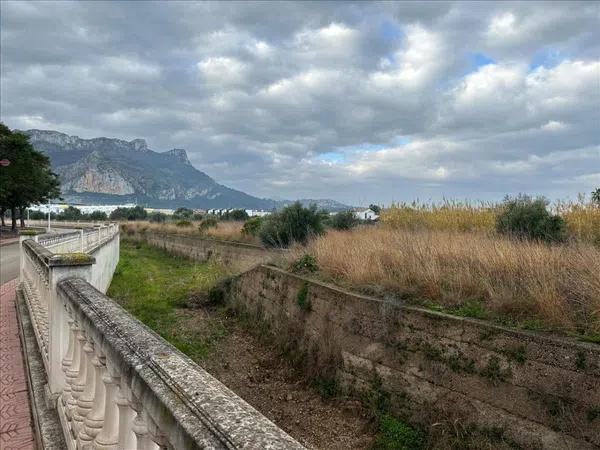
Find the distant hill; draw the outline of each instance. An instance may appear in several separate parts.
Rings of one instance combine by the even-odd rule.
[[[151,151],[143,139],[128,141],[104,137],[84,139],[55,131],[34,129],[22,132],[28,135],[33,146],[50,157],[53,169],[60,175],[62,193],[66,201],[79,203],[116,204],[134,202],[152,207],[174,208],[181,206],[196,208],[242,208],[272,210],[286,205],[292,201],[279,201],[255,197],[220,184],[203,172],[193,167],[188,159],[186,151],[182,149],[174,149],[164,152]],[[303,204],[314,203],[331,211],[349,208],[332,200],[302,200]]]

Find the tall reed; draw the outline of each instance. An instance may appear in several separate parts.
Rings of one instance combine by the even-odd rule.
[[[600,248],[578,242],[552,246],[538,243],[514,241],[496,235],[483,233],[463,233],[455,231],[410,230],[368,226],[348,232],[330,231],[325,235],[314,239],[305,247],[295,247],[290,258],[294,259],[306,253],[314,255],[322,274],[336,282],[357,289],[403,299],[413,303],[439,306],[459,313],[497,319],[508,323],[532,326],[539,324],[558,330],[600,336]]]

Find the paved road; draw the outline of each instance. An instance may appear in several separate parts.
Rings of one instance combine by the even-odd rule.
[[[10,244],[0,246],[0,284],[3,284],[19,276],[20,261],[19,243],[15,242]]]

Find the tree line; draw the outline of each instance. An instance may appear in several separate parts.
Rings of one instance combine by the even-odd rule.
[[[3,227],[5,211],[11,211],[11,229],[16,229],[18,216],[23,228],[25,209],[32,204],[42,204],[60,196],[60,184],[58,175],[52,172],[49,157],[34,149],[27,136],[21,133],[11,131],[6,125],[0,122],[0,159],[2,163],[0,167],[0,216]]]

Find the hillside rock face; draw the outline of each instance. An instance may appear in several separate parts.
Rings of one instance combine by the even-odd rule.
[[[278,206],[278,202],[255,197],[219,184],[210,177],[192,166],[184,149],[174,149],[161,153],[150,150],[143,139],[127,141],[102,137],[91,139],[85,139],[50,130],[30,130],[23,132],[28,135],[33,146],[50,157],[53,168],[60,176],[63,196],[67,201],[86,203],[121,203],[134,201],[155,207],[238,208],[272,209]]]

